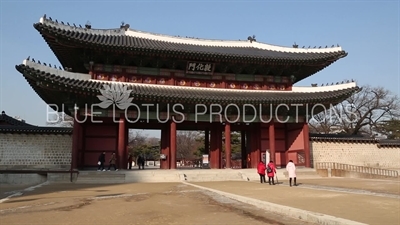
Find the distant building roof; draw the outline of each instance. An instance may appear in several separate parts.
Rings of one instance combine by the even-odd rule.
[[[400,140],[382,139],[374,138],[366,136],[360,135],[339,134],[320,134],[310,133],[310,140],[319,141],[329,141],[346,142],[344,141],[351,142],[366,142],[375,143],[380,147],[400,147]]]
[[[47,127],[35,126],[24,122],[10,116],[5,113],[3,110],[0,116],[0,133],[36,133],[57,134],[71,134],[72,132],[72,128],[58,127]]]

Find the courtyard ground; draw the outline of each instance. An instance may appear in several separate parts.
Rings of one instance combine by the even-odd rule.
[[[100,225],[127,224],[144,224],[148,225],[159,224],[246,224],[259,225],[264,224],[285,225],[303,225],[310,224],[295,219],[285,218],[275,214],[266,212],[255,207],[238,202],[219,195],[179,183],[132,183],[134,184],[102,185],[52,184],[41,186],[34,190],[25,192],[20,196],[13,197],[0,204],[0,224],[17,225],[27,224],[32,225],[42,225],[49,224],[53,225],[92,224]],[[10,194],[11,187],[1,188],[2,196]]]
[[[2,200],[0,204],[0,224],[9,224],[13,225],[26,224],[34,225],[57,224],[67,225],[78,224],[150,224],[256,224],[302,225],[311,224],[303,221],[282,216],[278,214],[259,209],[253,206],[236,201],[215,193],[181,183],[140,183],[109,185],[89,184],[65,184],[48,184],[26,191],[21,191],[27,186],[11,186],[1,185],[0,194]],[[356,179],[346,178],[320,178],[318,179],[298,180],[299,186],[289,188],[287,180],[279,180],[279,184],[275,186],[256,182],[237,181],[227,182],[197,182],[193,184],[264,201],[342,218],[368,224],[400,225],[400,179],[384,180]],[[5,197],[19,192],[23,194],[6,199]]]

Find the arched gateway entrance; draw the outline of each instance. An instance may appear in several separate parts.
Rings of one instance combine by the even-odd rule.
[[[96,166],[98,154],[116,152],[118,166],[123,169],[127,163],[127,151],[128,129],[161,129],[161,153],[166,158],[161,160],[161,169],[176,169],[176,130],[204,130],[206,135],[205,147],[209,154],[211,168],[217,169],[222,168],[222,139],[226,139],[224,158],[231,159],[230,136],[232,131],[240,131],[242,135],[242,167],[255,167],[265,153],[279,166],[285,166],[290,159],[298,165],[310,166],[309,132],[307,121],[309,116],[328,108],[330,104],[338,103],[357,90],[356,84],[351,82],[320,87],[294,87],[295,83],[308,77],[348,54],[339,47],[312,49],[301,49],[296,46],[283,47],[260,43],[254,40],[242,41],[215,41],[167,36],[135,31],[126,26],[115,29],[95,29],[90,26],[80,28],[64,25],[43,16],[33,27],[38,30],[60,61],[64,70],[59,69],[28,59],[16,67],[45,102],[56,111],[62,111],[75,117],[73,132],[72,163],[73,170]],[[226,160],[226,169],[231,167],[231,160]]]

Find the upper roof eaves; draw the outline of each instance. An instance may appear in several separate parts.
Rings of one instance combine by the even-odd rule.
[[[23,66],[44,74],[49,74],[50,76],[54,76],[57,80],[61,80],[65,79],[71,81],[72,83],[80,81],[83,82],[90,82],[102,84],[109,84],[114,83],[120,85],[126,85],[146,87],[161,87],[165,89],[192,90],[212,91],[214,94],[218,92],[226,94],[229,93],[253,93],[258,94],[273,93],[277,93],[282,96],[290,94],[303,94],[308,93],[313,95],[331,92],[336,92],[341,90],[352,89],[358,89],[356,82],[351,82],[333,85],[329,86],[313,87],[304,87],[294,86],[291,91],[269,90],[255,90],[239,89],[207,88],[203,87],[179,86],[140,83],[120,82],[107,81],[92,79],[90,75],[88,74],[72,72],[61,70],[47,66],[25,59],[20,66]]]
[[[328,53],[343,52],[342,47],[339,46],[335,47],[315,48],[300,48],[286,47],[257,42],[258,41],[240,40],[219,40],[195,38],[191,38],[176,36],[172,36],[147,32],[126,28],[101,29],[97,29],[67,25],[66,24],[51,20],[43,16],[39,21],[40,24],[62,30],[104,36],[122,36],[133,37],[141,39],[177,44],[196,45],[194,46],[215,47],[238,48],[252,48],[262,50],[281,52],[292,53]]]

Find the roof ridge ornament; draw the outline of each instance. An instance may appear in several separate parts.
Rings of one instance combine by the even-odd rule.
[[[256,42],[256,38],[255,40],[256,36],[254,35],[250,36],[249,35],[247,39],[250,41],[251,44],[253,41]]]
[[[298,48],[298,44],[297,46],[296,42],[295,43],[294,41],[293,48]],[[304,46],[303,47],[304,49]]]
[[[85,28],[90,29],[91,29],[91,25],[90,21],[87,21],[85,25]]]
[[[129,29],[130,25],[129,24],[125,24],[124,21],[122,21],[120,27],[120,29],[124,29],[126,31]]]

